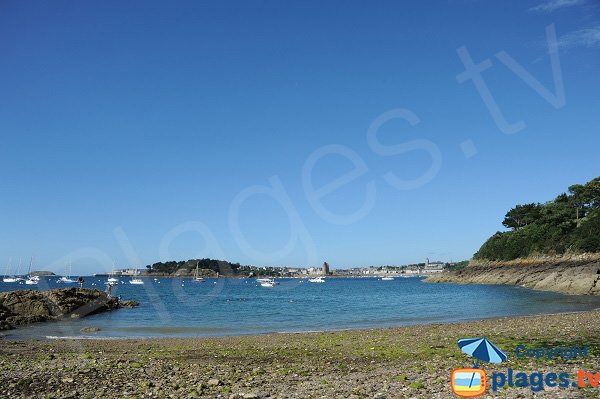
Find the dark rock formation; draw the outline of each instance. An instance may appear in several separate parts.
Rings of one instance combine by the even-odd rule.
[[[21,290],[0,293],[0,329],[11,329],[21,325],[64,318],[78,318],[93,314],[116,309],[120,307],[118,299],[113,297],[108,297],[104,292],[94,289],[63,288],[45,291]]]
[[[124,301],[120,301],[119,303],[119,307],[122,308],[131,308],[139,306],[139,302],[132,300],[126,300]]]

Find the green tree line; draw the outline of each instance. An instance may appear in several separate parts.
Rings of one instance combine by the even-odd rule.
[[[281,276],[281,271],[273,267],[259,267],[243,265],[222,260],[205,258],[203,259],[192,259],[184,261],[176,261],[158,262],[145,266],[149,273],[172,274],[181,269],[185,270],[187,274],[192,274],[197,265],[201,272],[201,276],[207,270],[217,273],[221,276]]]
[[[192,259],[184,261],[176,261],[158,262],[151,265],[147,265],[146,267],[150,273],[165,273],[172,274],[181,269],[185,269],[188,273],[192,273],[198,263],[199,269],[206,269],[217,272],[221,275],[236,275],[244,267],[237,263],[233,263],[225,261],[205,258],[203,259]]]
[[[566,253],[600,252],[600,176],[584,184],[575,184],[569,187],[567,192],[561,194],[553,200],[543,204],[537,203],[518,205],[508,211],[502,223],[511,231],[497,232],[485,242],[474,256],[475,259],[498,260],[509,260],[543,254],[558,255]]]

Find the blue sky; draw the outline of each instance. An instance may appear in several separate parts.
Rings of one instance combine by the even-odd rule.
[[[112,264],[140,266],[159,260],[216,257],[247,264],[305,266],[327,261],[335,267],[421,262],[426,257],[447,261],[470,258],[488,236],[501,228],[502,215],[516,203],[550,200],[573,183],[587,181],[598,174],[600,94],[600,5],[590,0],[562,0],[507,2],[455,0],[444,2],[404,1],[214,1],[1,2],[0,9],[0,124],[2,143],[0,150],[0,263],[35,256],[36,267],[60,271],[70,259],[74,275],[109,270]],[[460,83],[456,77],[467,70],[457,52],[463,47],[475,63],[488,65],[481,75],[507,124],[523,121],[524,128],[507,135],[470,76]],[[374,131],[380,148],[369,141],[368,129],[380,116],[393,114],[414,116],[414,127],[406,117],[391,118]],[[353,171],[347,180],[320,197],[305,182],[317,189]],[[518,75],[502,55],[507,55],[530,76]],[[558,51],[559,69],[551,61],[548,38]],[[533,89],[541,85],[556,98],[542,95]],[[389,174],[407,184],[389,184]],[[310,160],[315,160],[309,176],[306,171]],[[565,90],[560,99],[555,82]]]

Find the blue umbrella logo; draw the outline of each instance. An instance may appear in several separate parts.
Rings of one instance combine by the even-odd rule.
[[[466,338],[458,340],[458,345],[461,350],[468,355],[473,357],[479,360],[494,363],[501,363],[507,359],[507,355],[501,350],[488,340],[485,338]],[[475,364],[475,369],[477,366],[477,361]]]

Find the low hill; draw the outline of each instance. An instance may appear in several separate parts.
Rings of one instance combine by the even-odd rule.
[[[578,184],[570,186],[567,193],[561,194],[553,200],[542,204],[538,203],[518,205],[506,213],[503,223],[510,231],[497,232],[484,243],[467,266],[453,271],[439,274],[427,279],[428,282],[439,282],[489,284],[512,284],[534,289],[554,291],[572,294],[600,295],[600,176],[585,184]]]
[[[485,242],[474,256],[474,260],[481,260],[504,261],[542,255],[556,255],[600,252],[600,176],[583,185],[577,184],[568,187],[568,193],[561,194],[553,200],[545,203],[534,203],[518,205],[507,212],[502,224],[512,230],[502,232],[498,231]]]

